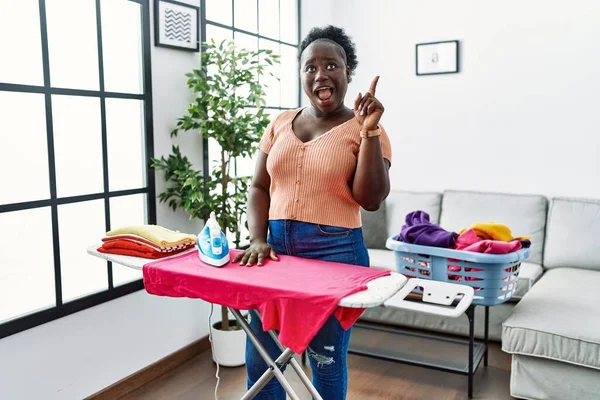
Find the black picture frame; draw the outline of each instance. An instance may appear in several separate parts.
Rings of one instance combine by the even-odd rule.
[[[460,45],[458,40],[451,40],[447,41],[443,41],[423,43],[416,44],[415,51],[415,71],[417,76],[435,75],[459,73],[460,72],[459,63],[459,57],[460,53],[459,49]],[[420,65],[419,55],[420,49],[425,49],[428,47],[435,48],[439,48],[441,44],[444,47],[448,46],[450,47],[455,46],[455,49],[449,49],[448,54],[452,56],[455,59],[444,60],[448,65],[437,71],[425,71],[424,65]]]
[[[172,49],[194,52],[200,52],[200,7],[172,0],[154,0],[154,45],[157,47],[162,47]],[[163,21],[163,14],[161,11],[161,4],[168,4],[178,8],[179,9],[189,9],[190,15],[192,15],[190,23],[192,25],[188,33],[191,33],[191,40],[194,41],[194,35],[195,37],[195,43],[193,46],[177,45],[177,40],[162,37],[161,33],[161,29]],[[185,32],[174,32],[173,34],[177,35],[185,35]],[[182,22],[187,24],[187,21]],[[182,36],[181,39],[186,39]]]

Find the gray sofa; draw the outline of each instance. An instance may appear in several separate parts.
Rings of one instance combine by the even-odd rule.
[[[458,231],[476,222],[496,221],[508,225],[515,236],[532,236],[530,258],[522,264],[517,288],[511,300],[501,305],[490,307],[490,339],[502,342],[502,350],[512,355],[511,384],[511,396],[526,399],[600,399],[600,251],[600,211],[600,201],[593,200],[562,198],[549,199],[540,195],[493,193],[448,190],[442,193],[393,191],[380,209],[375,212],[362,211],[363,231],[373,267],[395,269],[394,253],[385,248],[385,239],[399,233],[407,213],[418,209],[428,212],[432,222],[439,223],[444,229]],[[380,307],[366,310],[360,320],[466,336],[468,332],[467,317],[454,319]],[[484,331],[483,307],[476,307],[475,336],[482,339]]]

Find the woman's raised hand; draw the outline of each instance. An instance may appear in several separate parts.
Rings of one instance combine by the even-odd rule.
[[[263,240],[256,240],[252,242],[248,249],[243,252],[239,254],[234,258],[233,262],[236,263],[241,260],[240,265],[245,266],[251,267],[256,262],[258,266],[263,266],[265,258],[269,258],[272,260],[277,261],[279,260],[277,256],[275,251]]]
[[[360,92],[355,100],[354,107],[354,112],[357,119],[363,130],[373,130],[377,129],[378,124],[384,111],[384,107],[381,103],[375,96],[376,89],[379,78],[377,75],[372,82],[369,89],[364,96]]]

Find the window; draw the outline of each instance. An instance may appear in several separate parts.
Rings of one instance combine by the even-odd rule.
[[[11,4],[11,11],[0,13],[0,135],[0,337],[4,337],[143,288],[141,273],[91,257],[85,251],[86,247],[100,240],[102,233],[116,226],[156,223],[154,176],[149,167],[149,160],[153,155],[150,70],[149,12],[147,0],[20,0]]]
[[[202,25],[203,33],[202,37],[206,40],[214,39],[217,43],[223,40],[234,40],[237,46],[251,50],[262,49],[270,49],[281,56],[279,65],[271,71],[280,79],[264,75],[261,82],[266,85],[266,113],[274,117],[284,110],[300,107],[300,86],[296,56],[300,38],[299,23],[300,5],[298,0],[205,0],[205,14]],[[218,144],[210,140],[204,146],[209,148],[205,158],[204,171],[210,171],[220,157]],[[253,174],[255,159],[238,159],[235,166],[236,176],[247,176]],[[247,232],[242,232],[244,237]]]

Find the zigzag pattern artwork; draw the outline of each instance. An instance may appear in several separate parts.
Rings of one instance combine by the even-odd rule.
[[[192,14],[187,13],[167,8],[165,10],[165,36],[169,39],[183,42],[190,43],[192,39]]]

